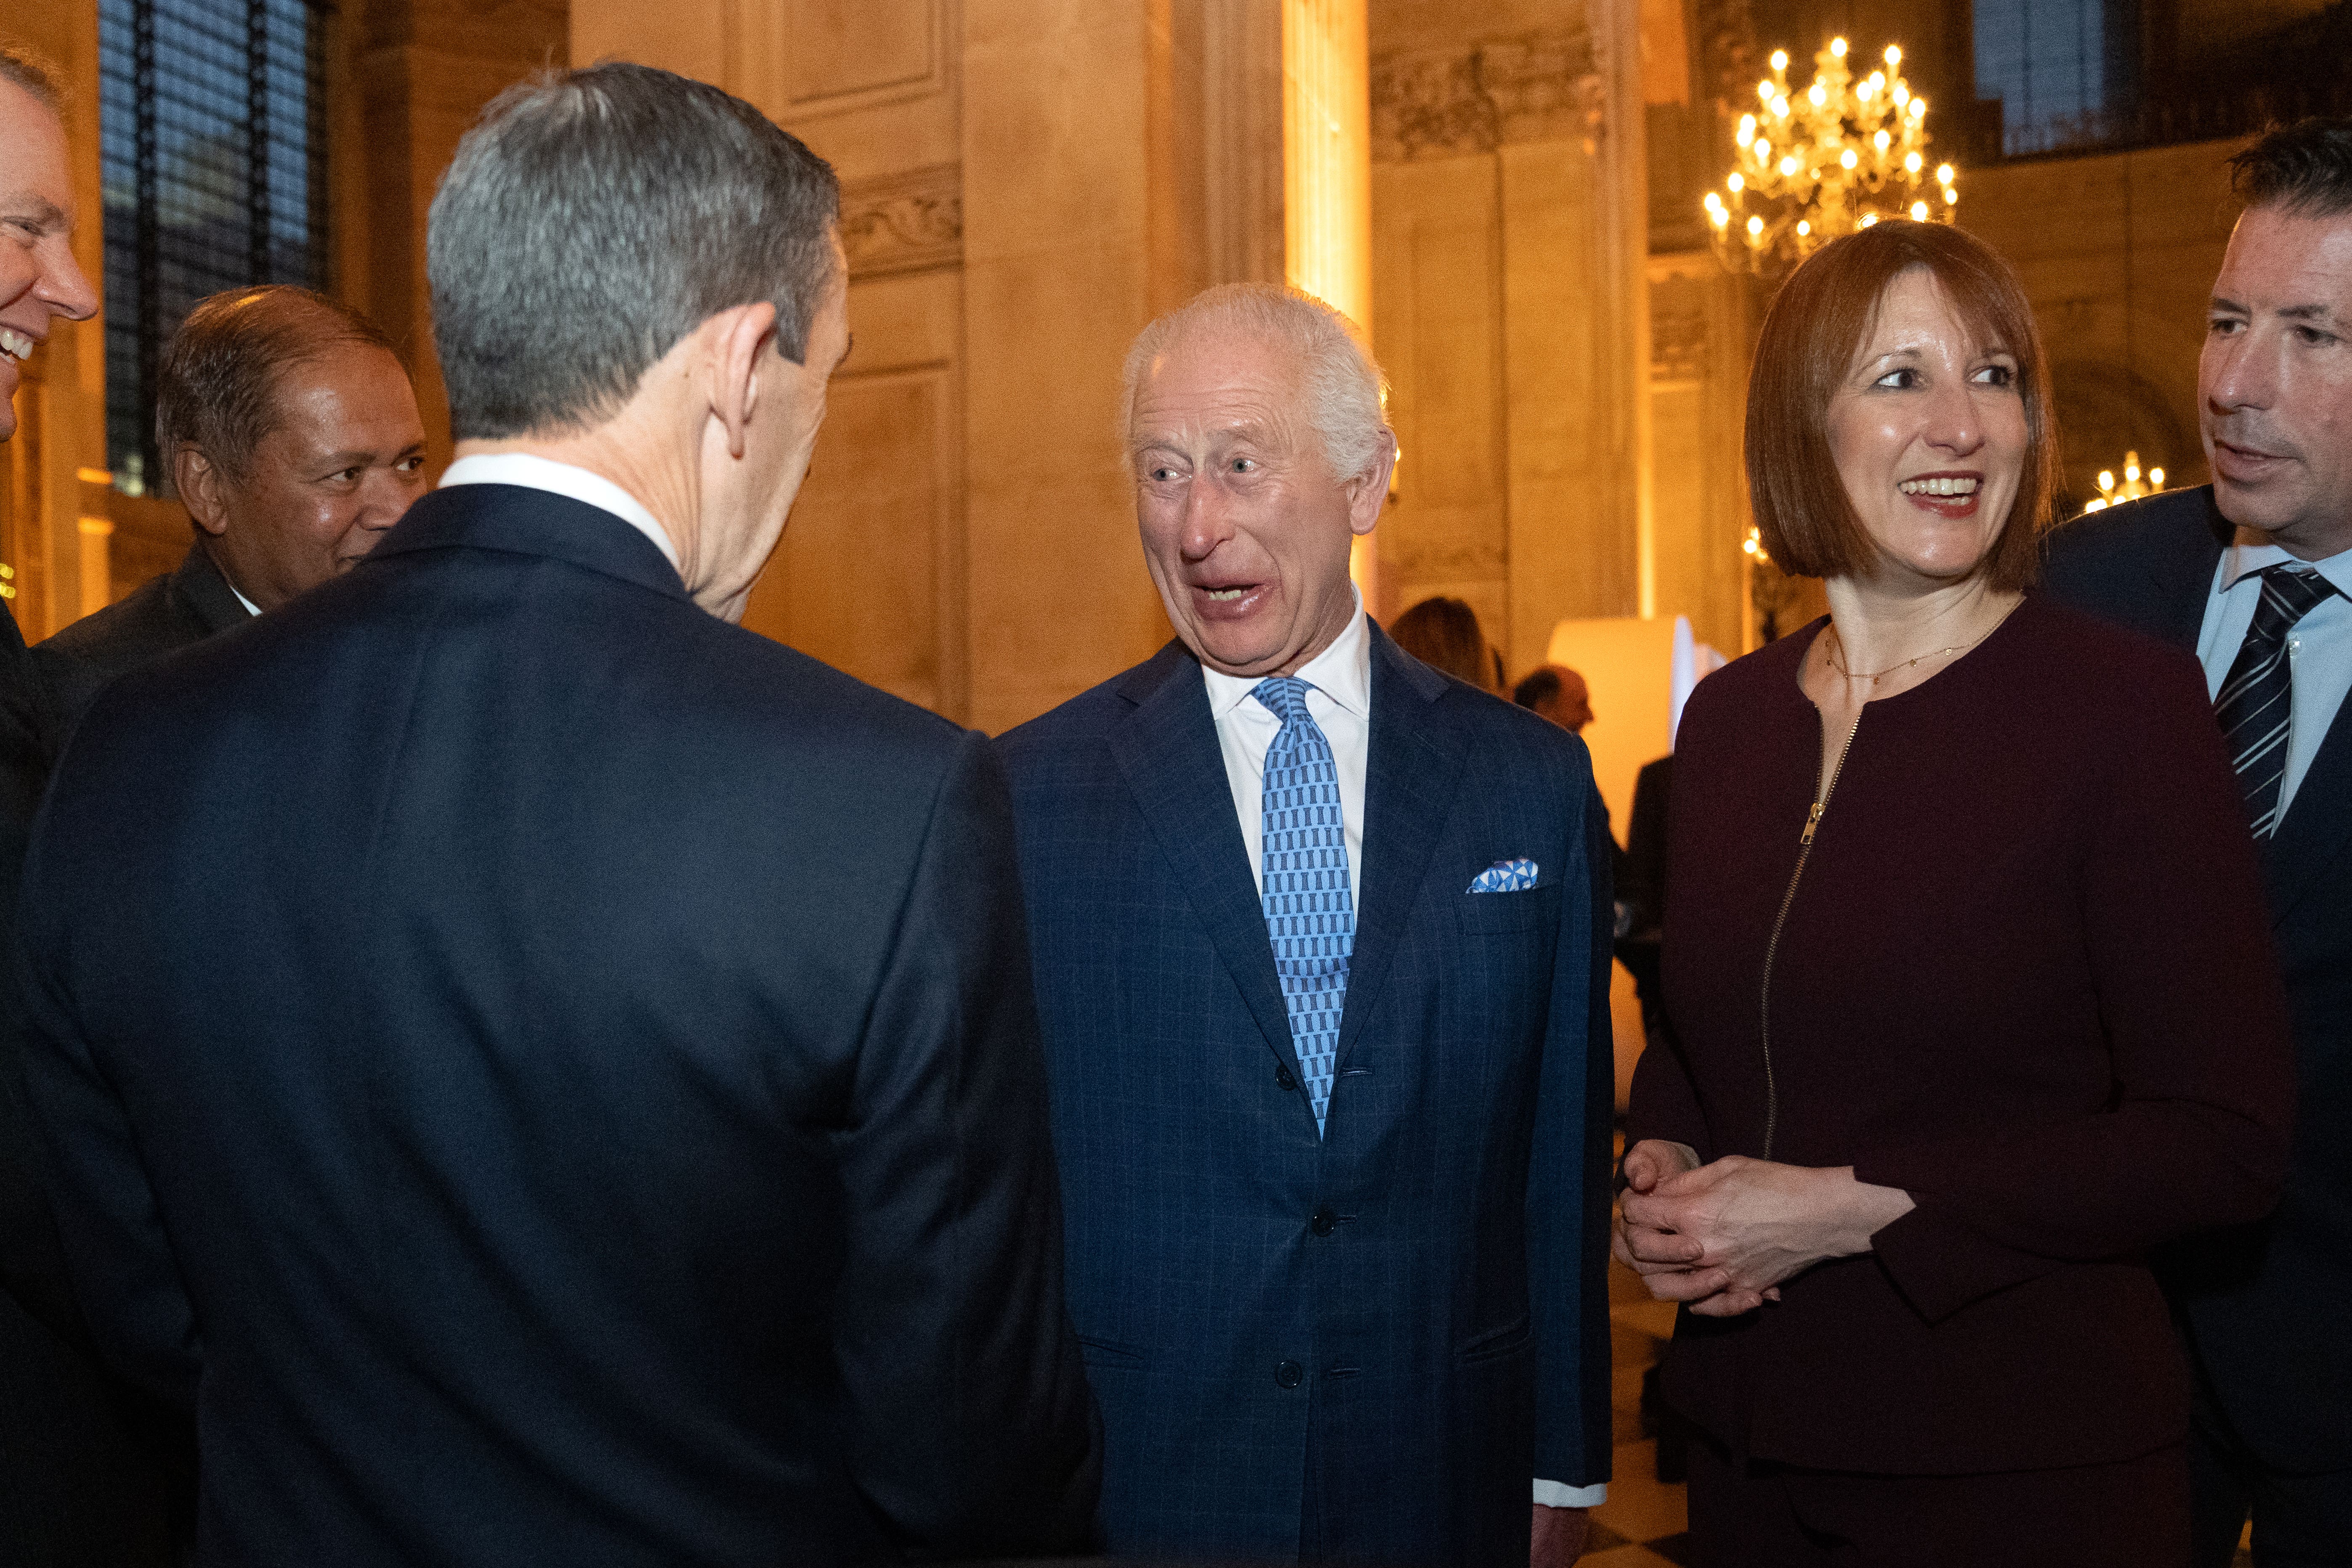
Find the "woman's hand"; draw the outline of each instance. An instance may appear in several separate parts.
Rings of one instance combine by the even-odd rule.
[[[1701,1266],[1702,1243],[1665,1226],[1635,1221],[1634,1200],[1654,1194],[1663,1184],[1685,1177],[1701,1168],[1697,1154],[1688,1145],[1659,1140],[1643,1140],[1628,1151],[1622,1164],[1627,1188],[1612,1238],[1612,1252],[1619,1261],[1639,1273],[1654,1299],[1688,1303],[1694,1311],[1729,1316],[1755,1309],[1763,1298],[1756,1292],[1726,1293],[1731,1281],[1727,1269]]]
[[[1654,1268],[1670,1265],[1683,1270],[1674,1294],[1661,1289],[1659,1277],[1643,1269],[1654,1294],[1690,1302],[1696,1313],[1734,1316],[1778,1297],[1777,1285],[1822,1260],[1869,1251],[1872,1235],[1915,1206],[1908,1193],[1855,1182],[1851,1167],[1807,1168],[1733,1156],[1694,1169],[1686,1167],[1651,1183],[1645,1192],[1631,1185],[1623,1199],[1618,1245],[1640,1258],[1639,1240]]]

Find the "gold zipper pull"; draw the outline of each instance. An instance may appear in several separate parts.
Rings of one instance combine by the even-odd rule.
[[[1825,802],[1817,801],[1811,805],[1808,820],[1801,837],[1801,847],[1809,847],[1813,839],[1817,826],[1823,814]]]

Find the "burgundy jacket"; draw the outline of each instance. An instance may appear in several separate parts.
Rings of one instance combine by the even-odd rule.
[[[1730,1321],[1683,1315],[1664,1373],[1668,1401],[1738,1452],[1821,1468],[1923,1475],[2053,1468],[2127,1458],[2180,1440],[2187,1429],[2187,1373],[2144,1252],[2188,1231],[2259,1217],[2281,1189],[2291,1115],[2287,1021],[2243,809],[2193,659],[2032,595],[1987,641],[1917,688],[1867,705],[1792,896],[1790,891],[1822,757],[1820,719],[1797,677],[1820,623],[1738,661],[1699,685],[1681,725],[1670,833],[1664,984],[1673,1045],[1645,1052],[1633,1085],[1630,1135],[1689,1142],[1704,1159],[1765,1155],[1800,1166],[1853,1166],[1859,1180],[1906,1189],[1917,1207],[1874,1237],[1874,1252],[1822,1264],[1785,1283],[1782,1301]],[[1764,973],[1777,921],[1769,990],[1767,1074]]]

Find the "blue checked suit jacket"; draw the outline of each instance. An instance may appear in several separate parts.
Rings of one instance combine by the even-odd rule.
[[[1531,1477],[1582,1485],[1607,1479],[1610,1447],[1604,1258],[1612,1072],[1606,998],[1610,898],[1599,804],[1582,744],[1565,731],[1414,661],[1373,627],[1362,893],[1326,1139],[1318,1142],[1282,998],[1198,663],[1181,644],[1006,736],[1066,1215],[1068,1298],[1106,1423],[1104,1535],[1115,1553],[1520,1565],[1527,1558]],[[1536,859],[1539,884],[1521,892],[1465,890],[1496,860]]]

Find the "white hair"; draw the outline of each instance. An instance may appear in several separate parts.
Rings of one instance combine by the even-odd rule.
[[[1383,413],[1389,383],[1342,312],[1309,294],[1269,284],[1243,283],[1214,286],[1143,328],[1129,351],[1124,365],[1121,405],[1123,420],[1131,420],[1138,388],[1153,361],[1179,342],[1197,335],[1224,331],[1288,348],[1297,364],[1307,422],[1318,436],[1327,465],[1334,478],[1343,481],[1371,476],[1387,452],[1390,437]]]

